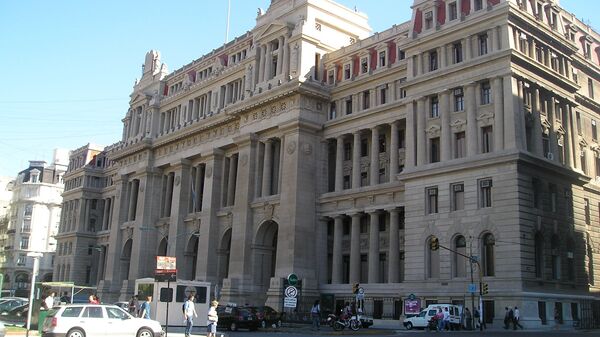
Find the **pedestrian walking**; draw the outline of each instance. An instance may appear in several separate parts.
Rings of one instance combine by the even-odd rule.
[[[504,329],[508,329],[509,327],[509,311],[508,307],[505,307],[504,323]]]
[[[438,311],[435,316],[436,321],[437,325],[437,331],[443,331],[443,327],[444,323],[443,320],[444,315],[441,307],[438,307]]]
[[[558,309],[558,308],[555,307],[554,312],[554,316],[555,324],[554,328],[555,330],[559,330],[560,329],[561,319],[560,313]]]
[[[465,313],[466,325],[466,329],[468,330],[472,330],[472,315],[469,309],[467,308],[465,308]]]
[[[150,315],[151,313],[150,303],[152,302],[152,296],[147,296],[147,300],[141,305],[141,312],[140,317],[146,319],[151,319]]]
[[[517,326],[521,329],[523,330],[524,329],[522,325],[520,323],[520,312],[518,308],[518,307],[515,306],[514,309],[513,328],[515,330],[517,330]]]
[[[183,307],[183,312],[185,324],[186,325],[185,330],[185,337],[189,337],[190,336],[193,324],[193,318],[198,316],[195,310],[194,296],[193,295],[189,295],[186,301],[184,302]]]
[[[320,330],[320,322],[321,318],[320,311],[320,301],[316,300],[314,303],[313,307],[311,309],[311,313],[313,325],[313,329]]]
[[[131,315],[135,317],[138,317],[137,313],[139,305],[138,297],[139,296],[135,295],[131,297],[131,299],[128,304],[128,310]]]
[[[445,309],[444,307],[443,318],[443,330],[449,329],[450,318],[450,314],[448,310],[448,307],[446,307]]]
[[[216,309],[219,303],[215,300],[211,301],[211,302],[207,317],[208,318],[207,323],[207,337],[216,337],[216,330],[218,321],[218,317]]]

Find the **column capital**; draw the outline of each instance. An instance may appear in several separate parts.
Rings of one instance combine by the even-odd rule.
[[[224,150],[223,150],[219,148],[212,148],[214,149],[210,150],[205,154],[201,156],[204,158],[209,159],[213,159],[224,156]]]
[[[255,142],[258,138],[256,134],[254,133],[248,133],[233,138],[234,143],[238,145],[239,146],[243,146],[249,144],[247,143]]]
[[[391,126],[394,126],[399,127],[400,121],[398,120],[394,120],[394,121],[387,123]]]
[[[353,211],[355,212],[350,212],[345,215],[352,217],[353,218],[357,217],[361,217],[364,213],[360,211]]]
[[[398,213],[400,212],[400,208],[398,207],[394,207],[392,208],[388,208],[382,209],[385,211],[391,213]]]

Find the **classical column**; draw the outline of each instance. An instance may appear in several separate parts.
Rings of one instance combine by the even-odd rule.
[[[532,151],[531,151],[534,155],[542,157],[543,155],[543,149],[541,121],[540,112],[541,103],[540,98],[540,88],[536,86],[532,88],[532,100],[531,98],[532,105],[531,109],[533,117],[532,138]]]
[[[445,44],[439,48],[440,62],[441,68],[443,69],[447,67],[447,45]]]
[[[263,143],[265,144],[263,168],[262,185],[262,197],[271,195],[272,165],[273,162],[272,157],[272,139],[268,139]]]
[[[234,205],[235,195],[236,182],[237,170],[238,156],[235,154],[230,157],[229,173],[228,178],[227,202],[227,206],[231,206]]]
[[[338,136],[336,140],[337,141],[336,146],[336,155],[335,178],[335,191],[338,192],[343,190],[343,148],[344,136]]]
[[[472,47],[471,38],[472,37],[468,36],[463,40],[464,42],[465,56],[465,60],[470,60],[472,57]]]
[[[571,146],[571,141],[570,139],[572,130],[570,124],[570,105],[568,102],[564,102],[562,112],[562,117],[563,123],[565,130],[565,134],[563,140],[563,147],[565,155],[565,163],[569,168],[573,168],[573,152]]]
[[[360,282],[360,231],[361,213],[356,213],[351,215],[351,231],[350,254],[350,283]]]
[[[415,103],[410,101],[407,105],[407,114],[405,123],[406,127],[405,135],[406,139],[405,160],[405,168],[409,169],[415,166],[415,146],[416,148],[414,131],[415,125]]]
[[[284,35],[284,40],[282,52],[283,53],[282,60],[283,63],[282,68],[282,73],[283,75],[286,80],[289,76],[289,63],[290,61],[288,47],[289,49],[288,42],[288,37]]]
[[[425,98],[421,98],[417,100],[417,126],[416,130],[417,136],[416,150],[417,156],[417,166],[420,166],[426,164],[426,145],[425,122],[426,118],[425,103]]]
[[[281,74],[282,70],[283,56],[284,42],[284,38],[285,37],[281,36],[278,39],[278,50],[279,48],[277,55],[277,65],[276,74],[274,75],[278,76]]]
[[[452,149],[451,147],[452,141],[451,137],[452,135],[450,127],[450,115],[452,110],[454,110],[450,108],[450,95],[449,90],[446,90],[441,93],[440,108],[441,120],[441,139],[440,143],[441,147],[441,161],[446,161],[452,159]]]
[[[360,154],[361,141],[360,130],[356,130],[353,135],[353,143],[352,166],[352,188],[356,189],[360,187],[361,172],[360,165],[360,158],[361,152]]]
[[[319,284],[326,284],[328,280],[328,274],[327,276],[328,268],[328,236],[327,231],[329,218],[319,217],[316,224],[316,246],[317,274],[317,280]]]
[[[172,172],[168,174],[167,181],[167,186],[165,202],[165,217],[170,217],[171,213],[171,210],[174,185],[174,178],[175,174]]]
[[[475,83],[471,83],[466,86],[466,100],[467,130],[466,134],[467,142],[467,156],[471,157],[477,154],[478,145],[477,142],[478,141],[477,132],[476,107]]]
[[[390,133],[391,131],[390,139],[391,137],[390,144],[390,168],[389,173],[390,171],[390,177],[389,181],[392,182],[396,180],[396,175],[398,174],[399,162],[398,150],[399,146],[398,123],[398,121],[393,121],[395,122],[390,123]]]
[[[558,147],[557,136],[555,126],[557,111],[555,111],[556,108],[554,96],[551,92],[548,92],[546,99],[547,103],[547,112],[548,120],[551,126],[549,133],[549,150],[552,154],[552,158],[547,158],[553,161],[558,161],[558,156],[557,145]]]
[[[506,75],[503,79],[504,116],[504,123],[505,127],[504,131],[505,147],[508,149],[513,149],[517,148],[517,135],[515,125],[515,110],[519,109],[518,98],[514,96],[518,93],[517,88],[517,80],[510,75]]]
[[[498,27],[494,26],[489,30],[488,35],[488,42],[489,40],[488,47],[488,52],[491,53],[497,50],[498,42],[498,35],[497,33]]]
[[[504,103],[502,95],[502,77],[497,77],[492,80],[493,103],[494,113],[494,123],[493,127],[494,139],[494,151],[501,151],[504,147],[504,110],[503,103]]]
[[[399,209],[393,209],[389,211],[390,213],[390,222],[388,259],[388,283],[397,283],[400,281],[399,274],[399,264],[400,260],[399,245]]]
[[[137,179],[133,179],[130,183],[130,188],[131,190],[129,194],[129,199],[128,220],[130,221],[135,220],[135,215],[137,203],[138,194],[139,180]]]
[[[368,277],[368,283],[380,283],[379,276],[379,218],[380,214],[376,211],[373,212],[369,213],[370,217],[369,232],[369,249],[368,260],[369,264]]]
[[[258,83],[264,82],[265,78],[265,68],[266,50],[266,46],[261,44],[260,47],[256,54],[260,56],[260,69],[256,70],[259,75],[258,76]]]
[[[342,247],[343,225],[343,220],[342,215],[337,215],[334,219],[334,232],[332,258],[332,284],[338,284],[342,283]]]
[[[264,74],[265,72],[264,79],[265,81],[269,81],[271,79],[272,73],[271,75],[272,59],[272,51],[273,45],[271,42],[267,43],[267,48],[265,58],[265,63]]]
[[[372,138],[371,136],[370,171],[370,185],[373,186],[379,184],[379,129],[377,125],[371,129]]]

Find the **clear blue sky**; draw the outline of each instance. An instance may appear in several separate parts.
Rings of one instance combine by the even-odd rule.
[[[149,0],[115,0],[93,1],[70,0],[48,1],[0,1],[0,62],[2,78],[0,85],[0,175],[14,176],[28,165],[28,160],[39,159],[50,161],[53,148],[74,149],[89,142],[107,146],[121,139],[121,121],[128,108],[128,101],[135,79],[140,77],[145,53],[151,49],[159,50],[171,72],[223,44],[225,36],[227,0],[184,0],[164,2]],[[381,31],[410,19],[412,0],[339,0],[340,3],[368,14],[373,31]],[[230,38],[242,34],[254,27],[257,8],[267,9],[270,0],[232,0]],[[593,25],[598,23],[590,21],[598,2],[587,0],[561,0],[561,6]]]

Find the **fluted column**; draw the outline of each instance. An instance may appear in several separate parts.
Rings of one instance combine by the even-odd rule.
[[[368,260],[369,264],[368,277],[368,283],[379,283],[379,232],[379,213],[376,211],[370,213],[369,238],[369,251]]]
[[[388,212],[390,212],[390,224],[388,254],[389,258],[388,265],[388,283],[399,283],[399,256],[400,258],[399,249],[399,209],[393,209]]]
[[[351,216],[352,220],[351,225],[351,231],[350,254],[350,283],[360,282],[360,227],[361,213],[356,213]]]
[[[541,121],[540,112],[541,103],[540,98],[540,91],[538,87],[533,87],[532,92],[532,108],[531,106],[533,116],[532,139],[532,153],[537,156],[543,156],[543,149]]]
[[[164,215],[166,217],[170,217],[171,213],[171,206],[173,194],[174,174],[175,173],[169,173],[167,177],[167,186],[165,202],[164,207],[165,210]]]
[[[342,246],[343,224],[343,220],[342,215],[339,215],[334,218],[334,232],[332,258],[332,284],[338,284],[342,283]]]
[[[558,160],[557,151],[558,142],[557,141],[557,136],[555,128],[556,117],[557,113],[555,110],[556,108],[555,104],[555,100],[552,93],[549,92],[546,98],[547,106],[547,111],[548,119],[551,126],[549,134],[549,149],[553,156],[551,160],[556,161]]]
[[[376,126],[371,129],[372,138],[371,141],[371,146],[370,169],[370,185],[373,186],[379,184],[379,145],[379,130],[377,126]]]
[[[288,42],[288,37],[284,35],[284,41],[283,48],[281,51],[283,56],[282,57],[282,64],[283,62],[282,69],[282,73],[286,79],[289,77],[289,65],[290,61],[288,47],[289,49]]]
[[[338,136],[336,142],[337,140],[336,147],[336,155],[335,178],[335,191],[338,192],[343,190],[343,148],[344,136]]]
[[[267,42],[267,47],[265,60],[265,64],[264,73],[265,73],[264,78],[265,81],[269,81],[271,79],[272,73],[271,75],[272,59],[272,52],[273,44],[269,42],[268,44]]]
[[[570,134],[572,154],[573,166],[571,166],[575,169],[581,169],[580,164],[578,159],[579,157],[579,131],[577,123],[577,113],[572,111],[574,110],[569,105],[569,111],[572,129]]]
[[[257,69],[258,75],[259,73],[258,79],[259,84],[265,80],[265,68],[266,50],[266,46],[264,45],[260,45],[260,50],[259,48],[258,54],[260,54],[260,69]]]
[[[272,165],[272,140],[268,138],[265,142],[264,161],[263,165],[262,188],[262,195],[263,197],[271,195]]]
[[[416,130],[417,136],[416,150],[417,156],[417,166],[420,166],[426,164],[426,147],[425,122],[426,118],[425,103],[425,98],[421,98],[417,100],[417,111],[416,115],[417,121],[417,126]]]
[[[390,170],[389,168],[390,176],[390,182],[396,181],[396,176],[398,172],[399,162],[398,149],[399,145],[398,126],[398,121],[393,121],[395,122],[390,123],[390,128],[391,132],[390,139],[391,137],[390,144]]]
[[[405,168],[409,169],[415,166],[415,151],[416,149],[414,129],[415,129],[415,105],[413,101],[407,104],[406,128],[405,135],[406,139],[405,164]]]
[[[356,189],[360,187],[361,170],[360,167],[360,155],[361,155],[360,151],[361,141],[360,130],[356,130],[353,135],[353,139],[352,170],[352,188]]]
[[[440,143],[441,147],[441,161],[446,161],[452,159],[452,152],[451,145],[452,143],[450,125],[450,116],[451,112],[450,103],[450,95],[448,90],[446,90],[441,93],[440,107],[441,119],[441,139]]]
[[[466,86],[466,98],[467,130],[466,134],[467,146],[467,156],[473,156],[477,154],[478,145],[476,112],[476,105],[475,84],[471,83]]]
[[[504,147],[504,106],[502,86],[502,78],[497,77],[492,80],[493,105],[494,111],[494,124],[493,128],[494,134],[494,151],[501,151]]]
[[[570,104],[566,101],[563,106],[562,116],[563,124],[565,129],[565,133],[563,141],[563,146],[565,158],[565,163],[569,168],[573,168],[573,152],[571,146],[571,138],[570,140],[572,130],[570,124]]]
[[[277,48],[279,49],[277,55],[277,65],[276,74],[274,75],[278,76],[280,75],[282,71],[283,55],[284,44],[284,40],[283,36],[280,36],[278,40],[279,47]]]

